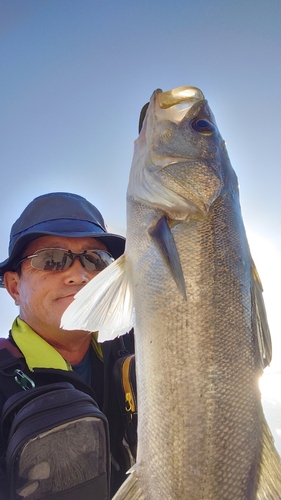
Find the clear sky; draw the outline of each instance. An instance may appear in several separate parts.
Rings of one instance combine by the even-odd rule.
[[[280,214],[281,210],[280,127],[281,105],[281,4],[280,0],[129,0],[0,0],[0,170],[1,187],[0,206],[1,220],[0,261],[6,259],[10,227],[30,200],[41,194],[52,191],[71,191],[86,197],[101,209],[110,229],[125,234],[126,222],[126,190],[140,109],[157,87],[165,90],[184,85],[197,86],[203,91],[214,113],[222,135],[227,143],[229,154],[240,181],[242,211],[253,255],[263,282],[268,316],[273,338],[274,354],[272,369],[281,370],[281,342],[279,312],[280,307],[281,255]],[[5,290],[1,290],[1,335],[5,336],[17,311]]]

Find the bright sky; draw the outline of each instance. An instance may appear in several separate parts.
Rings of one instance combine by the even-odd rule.
[[[226,140],[230,157],[240,181],[242,212],[251,247],[265,290],[265,298],[274,347],[272,369],[281,370],[281,343],[279,309],[281,275],[280,194],[281,176],[280,161],[281,1],[274,0],[147,0],[0,0],[0,113],[1,219],[0,260],[6,259],[10,227],[30,200],[41,194],[52,191],[71,191],[86,197],[101,209],[110,229],[125,234],[126,220],[126,190],[140,109],[157,87],[165,90],[184,85],[197,86],[203,91],[214,113],[222,135]],[[6,291],[0,289],[2,336],[5,336],[17,311]]]

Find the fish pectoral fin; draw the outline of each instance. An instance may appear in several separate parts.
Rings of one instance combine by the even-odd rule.
[[[121,486],[114,496],[112,500],[144,500],[145,498],[143,491],[141,489],[139,480],[135,471],[134,470]]]
[[[159,220],[156,225],[149,229],[149,234],[155,241],[167,265],[170,270],[174,280],[182,296],[186,301],[186,291],[185,282],[180,260],[173,236],[165,216],[162,216]]]
[[[112,339],[117,336],[127,332],[133,327],[133,308],[132,285],[130,267],[124,254],[96,276],[75,295],[74,300],[68,307],[64,313],[61,320],[61,327],[67,330],[84,330],[92,332],[98,331],[98,341],[101,342]]]
[[[257,271],[256,266],[252,260],[252,275],[253,279],[252,294],[252,302],[257,325],[257,332],[259,349],[262,368],[264,368],[270,364],[272,357],[272,348],[271,337],[267,319],[266,311],[263,296],[263,289],[260,278]]]

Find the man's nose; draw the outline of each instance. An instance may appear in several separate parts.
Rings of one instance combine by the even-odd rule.
[[[67,283],[72,284],[72,283],[79,284],[84,283],[84,284],[88,283],[93,276],[92,275],[93,273],[90,274],[88,270],[83,266],[79,257],[75,257],[73,262],[71,266],[64,271],[65,273],[65,279]]]

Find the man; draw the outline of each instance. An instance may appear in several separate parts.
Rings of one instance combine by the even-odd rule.
[[[11,229],[9,249],[9,257],[0,264],[0,281],[19,307],[19,316],[15,320],[9,334],[9,342],[18,347],[24,357],[25,366],[24,373],[37,386],[55,382],[68,381],[76,388],[92,396],[108,419],[112,460],[111,483],[111,494],[113,495],[125,478],[125,474],[130,466],[128,448],[124,446],[125,429],[114,385],[113,374],[113,365],[118,357],[133,351],[133,332],[128,333],[120,339],[102,344],[98,344],[95,333],[80,331],[67,331],[60,328],[61,316],[77,292],[115,259],[124,252],[125,238],[107,232],[102,215],[92,204],[80,196],[69,193],[49,193],[34,199],[26,208]],[[0,409],[8,397],[5,378],[0,378]]]

